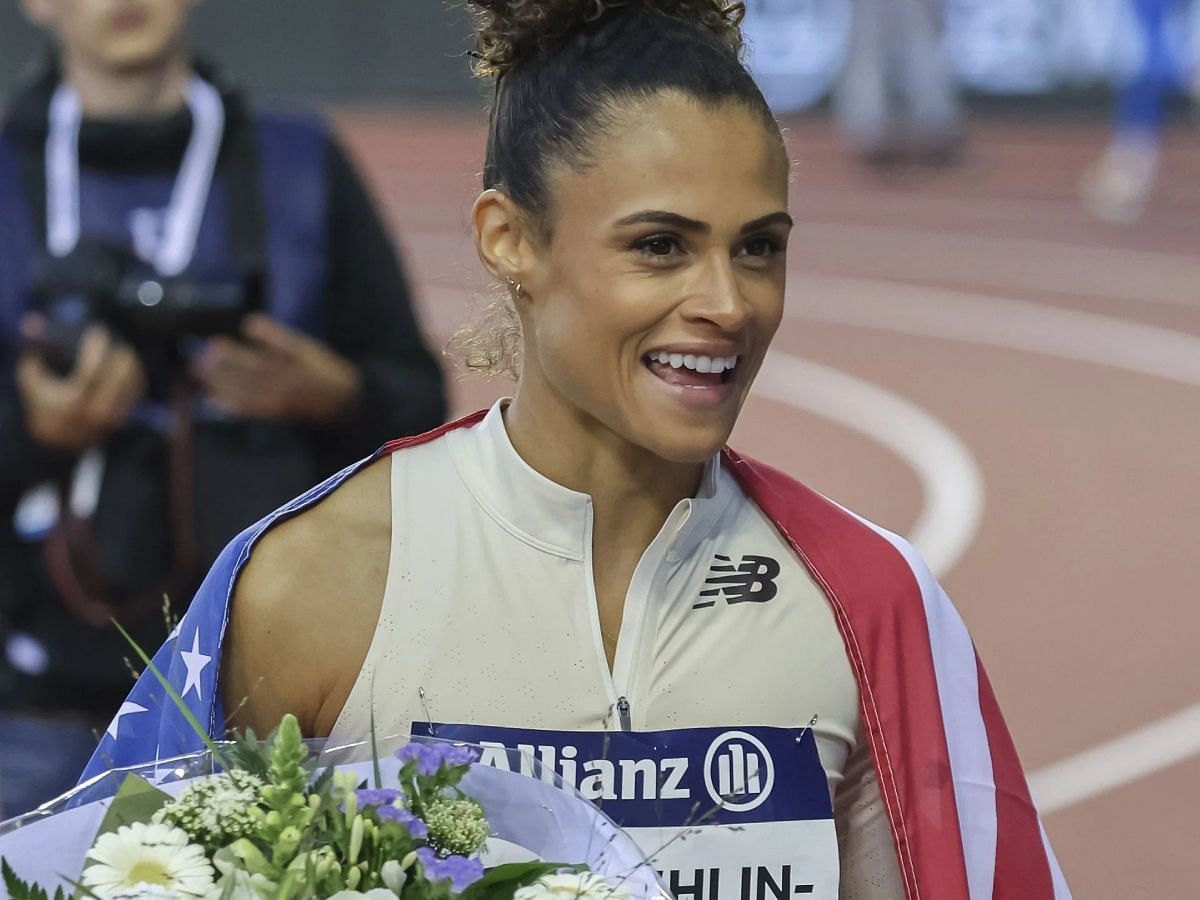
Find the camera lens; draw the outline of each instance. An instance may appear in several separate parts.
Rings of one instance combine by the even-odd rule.
[[[159,304],[162,300],[164,296],[163,286],[159,282],[152,280],[147,280],[139,285],[136,292],[138,300],[146,307],[153,307]]]

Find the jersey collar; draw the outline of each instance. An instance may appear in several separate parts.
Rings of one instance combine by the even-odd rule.
[[[450,432],[447,436],[452,460],[468,488],[486,512],[510,533],[531,545],[551,554],[578,561],[586,557],[591,496],[565,487],[549,479],[527,464],[514,448],[506,431],[502,413],[506,400],[498,401],[480,422],[469,428]],[[728,477],[722,477],[718,454],[707,463],[697,497],[683,500],[670,515],[665,526],[675,531],[671,557],[685,556],[689,548],[706,535],[736,490]]]

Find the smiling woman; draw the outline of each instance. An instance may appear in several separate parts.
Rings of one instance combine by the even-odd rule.
[[[584,457],[571,448],[562,462],[574,469],[582,457],[603,465],[602,446],[624,460],[631,451],[665,474],[662,516],[684,494],[695,492],[700,468],[726,441],[782,315],[786,243],[791,221],[786,211],[788,166],[775,127],[765,128],[761,115],[735,100],[709,105],[670,87],[646,98],[629,98],[605,112],[606,132],[591,139],[585,166],[554,158],[547,161],[551,211],[540,215],[518,204],[501,186],[486,190],[474,205],[476,243],[485,266],[501,280],[522,284],[512,300],[522,323],[524,364],[516,396],[505,421],[521,455],[523,433],[548,427],[563,436],[578,434],[588,448]],[[529,460],[535,468],[581,487],[578,472],[566,473],[558,463]],[[610,468],[599,480],[624,483],[624,474]],[[527,429],[526,410],[533,408],[541,422]],[[659,527],[647,517],[647,544]],[[698,372],[698,359],[706,360],[708,373]],[[621,529],[628,529],[628,514],[621,514]]]
[[[514,397],[424,438],[397,442],[263,522],[232,545],[182,625],[182,646],[203,632],[222,674],[198,677],[193,710],[223,730],[221,696],[234,724],[268,728],[287,712],[336,745],[361,740],[373,728],[524,749],[603,806],[652,852],[672,892],[719,898],[740,883],[743,896],[962,898],[1067,896],[1005,727],[960,618],[911,547],[775,471],[723,449],[783,315],[789,163],[778,128],[739,58],[741,10],[716,1],[478,0],[477,71],[495,84],[483,188],[471,215],[479,258],[507,296],[500,326],[470,337],[468,364],[513,370]],[[161,753],[183,750],[168,712],[158,728]]]

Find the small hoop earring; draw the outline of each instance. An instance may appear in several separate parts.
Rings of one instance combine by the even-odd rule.
[[[523,293],[522,283],[510,277],[506,277],[505,281],[514,299],[521,297]]]

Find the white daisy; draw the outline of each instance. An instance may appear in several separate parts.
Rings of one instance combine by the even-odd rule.
[[[532,884],[518,889],[513,896],[513,900],[633,900],[633,896],[628,890],[615,886],[596,873],[566,873],[550,874],[543,876]]]
[[[82,883],[103,900],[112,900],[144,885],[154,885],[187,897],[201,896],[213,885],[214,873],[202,847],[190,843],[187,834],[179,828],[158,824],[133,823],[119,828],[116,832],[101,835],[87,855],[88,863],[82,874]]]

